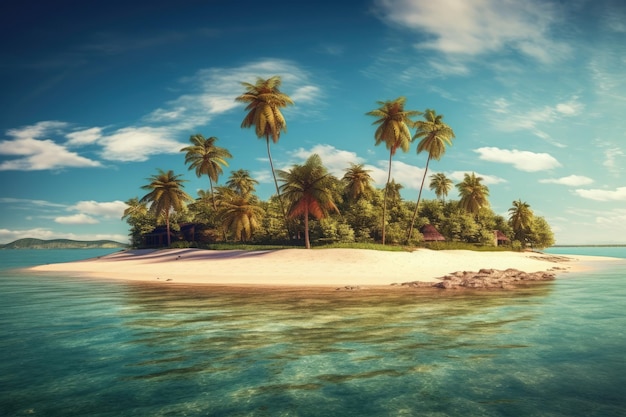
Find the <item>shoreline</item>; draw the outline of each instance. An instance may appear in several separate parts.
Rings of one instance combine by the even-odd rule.
[[[482,269],[516,269],[527,273],[549,272],[559,276],[565,272],[577,272],[592,269],[596,262],[622,259],[579,255],[555,255],[538,252],[483,252],[463,250],[449,250],[435,251],[427,249],[419,249],[412,252],[391,252],[361,249],[285,249],[252,251],[238,250],[226,250],[220,251],[192,249],[126,250],[96,258],[66,263],[56,263],[29,267],[29,271],[37,272],[70,274],[74,276],[153,283],[230,286],[239,287],[335,288],[399,288],[401,284],[416,281],[437,283],[442,276],[459,271],[478,271]]]

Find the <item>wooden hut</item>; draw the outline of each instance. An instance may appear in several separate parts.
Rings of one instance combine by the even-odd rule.
[[[440,234],[434,226],[430,224],[426,224],[420,228],[420,232],[423,236],[425,242],[429,242],[444,241],[446,240],[444,236]]]
[[[495,246],[500,246],[508,243],[509,242],[509,238],[500,231],[498,230],[494,230],[494,240]]]

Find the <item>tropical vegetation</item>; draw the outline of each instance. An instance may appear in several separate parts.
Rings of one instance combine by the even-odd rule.
[[[365,114],[375,117],[374,146],[384,144],[389,153],[386,183],[376,187],[368,169],[362,164],[349,164],[340,179],[328,171],[319,155],[313,154],[302,164],[296,164],[285,170],[275,170],[270,148],[286,130],[286,121],[280,110],[294,102],[280,90],[281,78],[277,76],[268,79],[258,78],[255,84],[242,83],[246,91],[234,100],[246,104],[242,128],[254,127],[257,138],[264,139],[277,193],[264,201],[256,195],[257,180],[245,169],[231,171],[223,186],[217,184],[232,155],[227,149],[215,145],[218,138],[197,133],[189,137],[190,145],[183,148],[185,165],[199,177],[208,176],[209,189],[198,191],[195,199],[184,191],[184,179],[172,171],[158,170],[142,188],[148,192],[142,198],[134,197],[127,200],[123,218],[130,226],[131,246],[138,247],[155,245],[213,247],[225,244],[252,245],[267,247],[339,245],[365,246],[386,245],[391,248],[423,245],[433,247],[494,247],[499,245],[519,250],[529,247],[546,247],[555,243],[552,231],[543,217],[536,216],[529,204],[520,199],[513,202],[506,218],[493,212],[489,203],[489,190],[481,177],[472,172],[465,173],[463,180],[455,184],[443,173],[432,174],[428,185],[437,198],[422,200],[422,193],[431,160],[440,160],[455,137],[454,132],[432,108],[423,112],[405,109],[406,98],[377,102],[379,107]],[[427,156],[417,201],[407,201],[402,198],[403,185],[392,177],[393,156],[400,150],[407,153],[417,139],[417,154],[425,152]],[[447,239],[445,243],[431,243],[418,231],[429,223]],[[454,186],[458,193],[458,199],[448,197]],[[413,120],[422,114],[424,120]]]

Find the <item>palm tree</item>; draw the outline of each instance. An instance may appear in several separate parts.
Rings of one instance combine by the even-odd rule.
[[[260,219],[263,214],[263,209],[251,198],[250,194],[246,195],[234,194],[220,202],[219,216],[221,220],[224,231],[231,231],[235,240],[238,240],[243,242],[251,239],[254,232],[258,227]]]
[[[377,101],[380,107],[365,114],[378,118],[372,124],[379,125],[375,132],[375,146],[385,142],[386,147],[389,151],[389,159],[388,176],[386,184],[388,185],[391,179],[392,159],[398,148],[405,152],[409,151],[411,140],[411,134],[409,129],[414,123],[410,118],[422,114],[418,111],[404,110],[404,106],[406,101],[406,97],[398,97],[397,99],[389,101]],[[382,225],[382,244],[385,245],[385,227],[387,195],[387,187],[385,187],[385,192],[383,200]]]
[[[518,200],[512,202],[513,206],[508,210],[509,214],[509,221],[515,235],[516,240],[522,241],[526,232],[529,231],[532,225],[534,216],[529,204],[518,199]]]
[[[428,156],[418,196],[417,202],[410,225],[407,241],[411,239],[415,221],[418,211],[425,179],[428,171],[429,163],[431,159],[440,160],[446,149],[446,145],[452,145],[452,140],[455,136],[453,130],[446,124],[442,122],[443,115],[437,115],[433,109],[427,109],[424,115],[425,121],[416,121],[415,126],[418,130],[412,139],[422,138],[418,144],[417,151],[418,155],[425,150],[428,154]]]
[[[438,173],[430,176],[431,182],[430,180],[429,188],[434,191],[437,197],[445,203],[445,198],[453,186],[453,182],[443,173]]]
[[[233,158],[227,149],[216,146],[215,143],[218,139],[215,137],[210,137],[206,139],[200,134],[196,134],[189,137],[192,145],[181,149],[181,152],[186,152],[185,159],[185,164],[189,164],[189,170],[194,169],[198,178],[206,174],[209,178],[211,194],[213,196],[213,182],[217,183],[219,176],[223,173],[222,166],[229,166],[225,158]],[[213,198],[213,208],[216,209],[216,205],[214,197]]]
[[[259,182],[251,177],[248,170],[241,169],[231,173],[229,180],[227,182],[227,186],[232,189],[236,190],[241,196],[246,196],[251,194],[255,192],[255,185],[259,185]]]
[[[460,199],[459,204],[461,208],[470,213],[475,215],[479,212],[481,208],[489,205],[487,198],[489,195],[488,187],[482,184],[483,178],[481,177],[476,177],[475,173],[469,174],[466,173],[462,182],[456,185],[459,191]]]
[[[358,164],[350,163],[350,167],[345,170],[346,172],[342,178],[349,197],[353,200],[357,200],[360,196],[365,195],[372,191],[371,183],[373,180],[369,174],[370,170],[365,169],[363,164]]]
[[[130,219],[137,216],[143,216],[148,214],[148,210],[147,206],[145,202],[140,202],[137,196],[126,201],[125,203],[127,206],[123,213],[122,220],[126,219]]]
[[[170,214],[172,210],[179,211],[183,209],[187,201],[193,201],[193,198],[184,191],[182,183],[186,180],[181,179],[180,175],[176,175],[170,170],[166,172],[158,168],[158,173],[147,179],[151,182],[140,188],[151,191],[140,199],[140,203],[150,203],[150,211],[154,213],[158,217],[162,216],[166,223],[167,241],[169,247],[171,245],[170,228]]]
[[[316,154],[312,154],[303,165],[295,165],[288,171],[278,171],[278,175],[283,183],[280,187],[289,206],[288,217],[293,218],[302,216],[304,220],[305,236],[305,247],[310,250],[309,227],[309,214],[318,220],[327,216],[330,210],[339,212],[332,195],[333,178],[322,164],[321,158]]]
[[[290,97],[279,90],[282,81],[280,76],[274,76],[268,79],[258,77],[255,84],[243,82],[241,84],[245,87],[246,91],[235,99],[236,101],[248,103],[245,110],[248,111],[241,125],[242,128],[248,128],[255,125],[255,131],[258,138],[265,138],[270,166],[274,180],[276,190],[284,216],[286,217],[275,172],[272,158],[270,150],[270,137],[273,143],[278,143],[282,131],[287,132],[287,126],[280,109],[289,105],[295,104]]]

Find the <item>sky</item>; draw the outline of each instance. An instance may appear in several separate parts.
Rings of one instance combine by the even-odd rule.
[[[365,115],[384,101],[406,96],[406,110],[434,109],[457,135],[441,160],[430,163],[428,175],[443,172],[457,184],[466,173],[477,173],[489,188],[491,209],[506,218],[514,200],[522,199],[551,225],[557,244],[626,244],[626,4],[621,0],[522,1],[510,0],[406,0],[230,2],[220,1],[73,1],[9,0],[0,7],[0,244],[26,238],[128,241],[128,226],[121,218],[127,200],[146,194],[141,188],[159,168],[181,174],[190,195],[209,188],[208,179],[188,170],[181,150],[195,133],[218,137],[217,145],[228,149],[233,156],[218,184],[224,184],[232,170],[247,169],[260,183],[256,194],[266,200],[274,191],[264,140],[259,140],[252,129],[241,129],[245,106],[233,100],[245,91],[240,83],[277,75],[282,77],[282,89],[296,104],[283,110],[288,129],[271,149],[276,169],[287,169],[316,152],[331,172],[341,178],[350,163],[364,163],[379,188],[385,185],[389,154],[384,145],[375,146],[373,117]],[[415,202],[428,155],[416,153],[416,141],[408,153],[397,152],[392,165],[392,177],[403,186],[402,197]],[[426,188],[422,198],[435,198],[434,193]],[[448,198],[459,199],[455,187]]]

